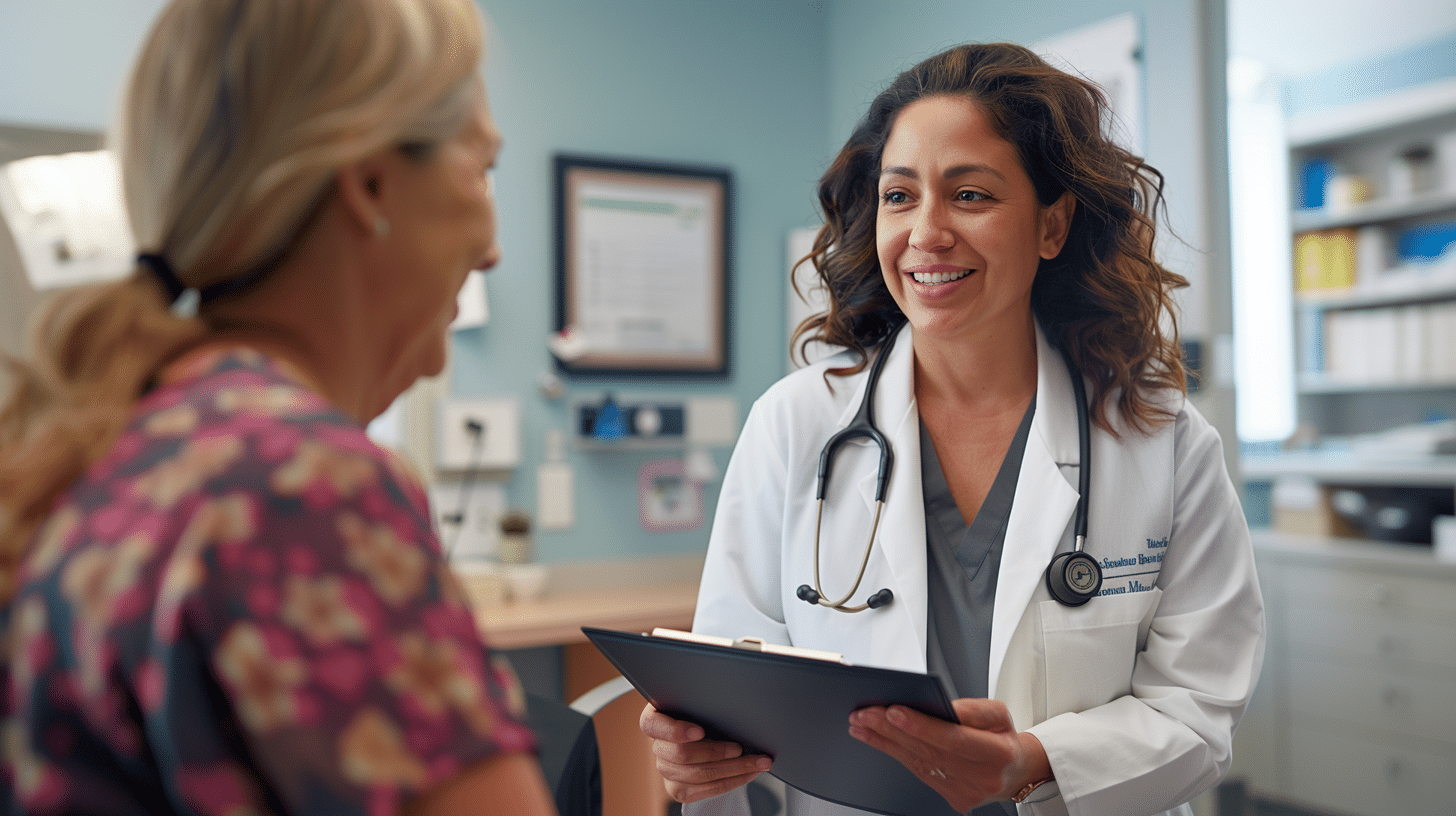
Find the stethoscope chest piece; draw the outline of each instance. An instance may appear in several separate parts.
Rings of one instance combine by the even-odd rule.
[[[1049,592],[1055,600],[1067,606],[1081,606],[1097,595],[1103,582],[1100,566],[1092,556],[1082,551],[1060,553],[1051,561],[1046,574],[1046,583]]]

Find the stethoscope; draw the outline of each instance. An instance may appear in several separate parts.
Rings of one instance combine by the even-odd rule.
[[[873,418],[873,399],[881,372],[899,332],[891,332],[869,370],[865,393],[856,415],[848,426],[831,436],[822,450],[817,470],[814,585],[802,584],[795,593],[801,600],[843,612],[855,612],[883,607],[893,602],[893,593],[887,587],[875,592],[863,604],[845,605],[859,588],[866,570],[881,516],[894,458],[890,443],[877,428]],[[879,447],[879,457],[873,522],[858,574],[850,591],[837,601],[829,601],[824,596],[820,579],[820,534],[824,501],[834,453],[843,443],[856,438],[867,438]],[[1074,514],[1074,550],[1055,555],[1045,574],[1046,587],[1054,599],[1069,607],[1081,606],[1097,594],[1102,582],[1101,569],[1095,558],[1085,552],[1090,481],[1090,446],[1089,419],[1084,382],[1071,361],[1067,360],[1075,398],[1079,439],[1079,497]]]

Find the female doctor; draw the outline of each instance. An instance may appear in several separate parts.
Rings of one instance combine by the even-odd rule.
[[[1097,86],[1054,69],[1023,47],[997,44],[957,46],[906,71],[878,96],[820,183],[824,223],[811,256],[831,304],[797,333],[847,349],[776,383],[751,410],[723,482],[696,613],[695,631],[841,652],[850,662],[937,674],[948,687],[959,723],[941,721],[899,706],[862,709],[844,724],[853,736],[892,755],[963,813],[1086,814],[1192,813],[1186,802],[1218,781],[1230,766],[1232,734],[1257,681],[1264,647],[1263,612],[1247,529],[1214,429],[1187,400],[1170,293],[1187,283],[1152,257],[1163,177],[1103,135],[1109,109]],[[772,764],[647,707],[641,718],[671,795],[695,812],[747,813],[741,786]],[[844,814],[858,812],[790,790],[789,814]]]

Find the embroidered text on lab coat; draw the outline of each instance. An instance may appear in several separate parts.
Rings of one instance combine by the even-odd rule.
[[[1146,576],[1156,576],[1169,540],[1165,537],[1159,539],[1145,538],[1145,549],[1153,552],[1140,552],[1126,557],[1112,558],[1104,557],[1099,564],[1104,571],[1104,584],[1098,595],[1125,594],[1152,590],[1154,586],[1153,579]],[[1130,569],[1116,574],[1107,574],[1117,571]],[[1152,569],[1144,569],[1150,565],[1154,565]]]

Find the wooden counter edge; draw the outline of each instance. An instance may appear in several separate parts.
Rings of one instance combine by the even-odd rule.
[[[524,648],[586,642],[580,627],[588,626],[629,631],[645,631],[658,626],[686,629],[691,627],[697,592],[696,583],[661,586],[581,590],[552,593],[538,600],[512,603],[487,603],[466,578],[462,583],[471,599],[479,630],[487,643],[496,648]]]

